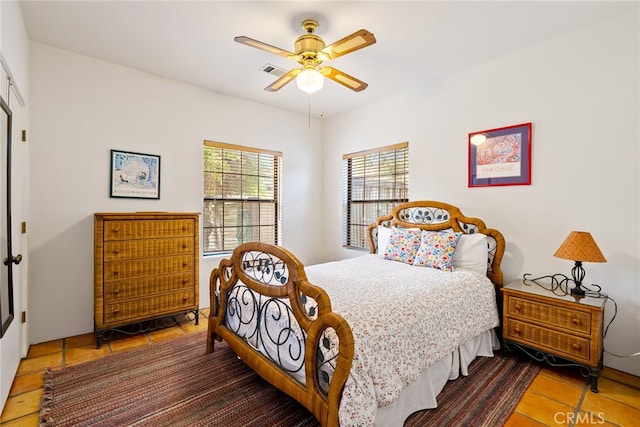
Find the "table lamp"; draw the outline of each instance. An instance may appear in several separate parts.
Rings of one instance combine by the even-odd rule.
[[[582,262],[605,262],[607,261],[594,240],[590,233],[579,231],[572,231],[553,255],[557,257],[569,260],[573,260],[575,264],[571,271],[575,287],[570,290],[571,294],[581,296],[585,295],[585,291],[581,286],[583,280],[585,276],[585,271],[582,266]]]

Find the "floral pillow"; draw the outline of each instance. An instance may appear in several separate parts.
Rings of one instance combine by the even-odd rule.
[[[414,260],[413,265],[418,266],[435,268],[445,271],[453,271],[453,263],[454,253],[459,239],[462,234],[461,232],[442,232],[422,231],[421,242]]]
[[[383,258],[389,260],[398,261],[409,264],[413,264],[417,252],[421,242],[421,230],[417,229],[411,229],[396,227],[394,227],[385,250],[384,253]]]

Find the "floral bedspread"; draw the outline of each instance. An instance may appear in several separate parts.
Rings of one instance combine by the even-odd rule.
[[[386,260],[372,254],[341,261],[305,267],[309,281],[325,289],[331,298],[333,311],[343,316],[352,328],[355,342],[355,353],[350,376],[345,385],[339,413],[341,426],[368,426],[373,424],[377,407],[390,404],[397,398],[404,387],[417,378],[420,372],[452,351],[461,343],[499,325],[494,286],[486,277],[474,272],[461,270],[447,272],[425,267],[417,267],[399,262]]]

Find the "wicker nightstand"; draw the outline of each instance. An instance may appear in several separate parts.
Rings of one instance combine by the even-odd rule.
[[[571,295],[557,295],[545,288],[536,284],[526,284],[521,280],[503,286],[503,319],[502,332],[506,352],[518,347],[531,357],[539,361],[544,361],[554,366],[578,366],[586,368],[591,379],[591,391],[598,393],[597,383],[600,370],[602,366],[604,306],[606,298],[583,297],[579,298]]]

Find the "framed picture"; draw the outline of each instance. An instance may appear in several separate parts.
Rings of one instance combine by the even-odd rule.
[[[122,151],[118,150],[111,150],[110,196],[113,198],[127,198],[160,199],[160,156],[156,155]]]
[[[522,124],[470,133],[468,141],[468,187],[474,187],[518,185],[531,185],[531,160],[532,122]]]

